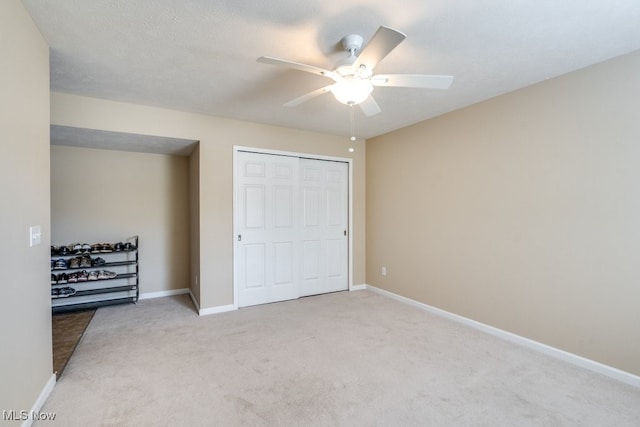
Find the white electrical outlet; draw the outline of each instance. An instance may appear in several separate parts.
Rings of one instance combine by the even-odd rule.
[[[29,241],[30,247],[32,247],[41,244],[41,227],[38,225],[34,226],[30,226],[29,231],[30,240]]]
[[[381,272],[382,276],[386,276],[387,274],[387,269],[384,265],[381,269]]]

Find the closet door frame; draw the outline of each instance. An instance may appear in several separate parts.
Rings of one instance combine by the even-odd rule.
[[[338,157],[296,152],[283,151],[252,147],[235,145],[233,148],[233,232],[231,236],[231,241],[233,249],[233,303],[234,309],[238,309],[239,305],[238,296],[238,270],[239,266],[236,239],[239,233],[240,221],[238,207],[238,172],[237,168],[239,152],[248,152],[260,154],[267,154],[294,157],[308,159],[343,162],[348,164],[348,232],[347,236],[348,240],[348,290],[353,291],[353,241],[352,237],[353,223],[353,159]]]

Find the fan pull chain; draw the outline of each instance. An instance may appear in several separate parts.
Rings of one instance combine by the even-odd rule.
[[[350,131],[351,135],[350,139],[351,141],[355,141],[356,139],[355,132],[354,113],[354,109],[353,105],[350,105]]]

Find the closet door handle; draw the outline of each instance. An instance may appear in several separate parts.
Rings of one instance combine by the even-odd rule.
[[[241,238],[241,234],[238,234],[238,238],[237,236],[238,241],[241,241],[242,237]]]

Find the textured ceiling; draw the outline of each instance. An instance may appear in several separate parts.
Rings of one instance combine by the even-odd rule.
[[[52,145],[59,145],[98,149],[138,152],[184,156],[189,156],[193,151],[198,141],[175,138],[145,135],[90,129],[86,129],[55,125],[51,125],[50,139]]]
[[[359,137],[368,138],[557,76],[640,48],[640,2],[636,0],[495,0],[482,2],[475,0],[403,0],[399,2],[376,0],[220,0],[101,0],[22,0],[51,47],[51,87],[53,91],[194,112],[348,136],[350,132],[349,109],[327,93],[295,108],[282,107],[285,102],[331,82],[319,76],[255,62],[260,55],[272,56],[332,69],[344,54],[338,46],[342,37],[355,32],[368,40],[381,24],[406,32],[408,38],[377,66],[376,73],[454,74],[456,80],[448,91],[378,87],[373,94],[383,112],[368,118],[355,109],[355,131]]]

